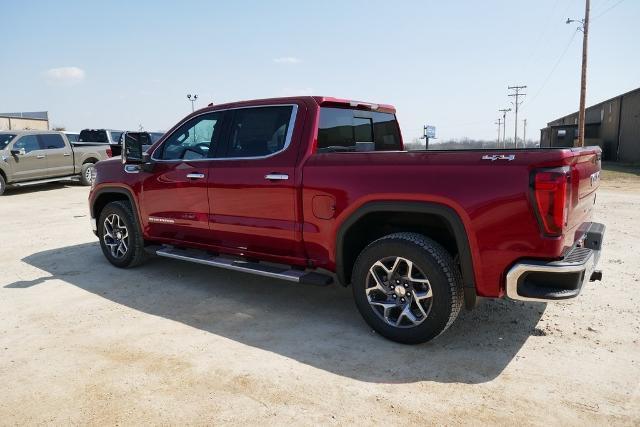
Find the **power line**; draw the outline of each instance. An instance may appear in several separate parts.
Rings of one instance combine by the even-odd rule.
[[[530,98],[529,105],[535,101],[547,84],[559,65],[571,46],[579,30],[577,28],[576,30],[563,50],[560,56],[554,65],[549,73],[544,80],[542,84],[536,93]]]
[[[601,17],[616,7],[621,4],[624,0],[620,0],[608,8],[591,19],[592,21]]]

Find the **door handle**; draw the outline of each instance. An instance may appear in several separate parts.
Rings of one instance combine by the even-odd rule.
[[[196,179],[201,179],[205,178],[205,174],[201,173],[190,173],[185,176],[189,179],[195,180]]]
[[[287,174],[275,173],[272,173],[265,175],[265,179],[268,180],[272,181],[281,180],[288,180],[289,176]]]
[[[66,157],[70,156],[72,154],[68,153],[64,153],[63,155]]]
[[[37,155],[36,158],[39,159],[43,159],[47,156],[43,155]]]

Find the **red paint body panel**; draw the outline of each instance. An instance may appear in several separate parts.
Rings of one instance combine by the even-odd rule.
[[[91,206],[100,190],[115,187],[128,189],[132,194],[146,239],[159,242],[180,244],[300,266],[312,265],[336,271],[336,238],[341,225],[365,203],[377,201],[408,201],[436,203],[454,209],[464,226],[471,251],[475,285],[479,296],[502,297],[506,271],[520,258],[557,259],[579,238],[581,226],[590,220],[600,166],[600,149],[591,147],[583,149],[541,149],[404,152],[350,152],[316,153],[317,133],[320,105],[349,107],[351,101],[321,97],[294,97],[242,102],[215,106],[195,112],[177,125],[202,112],[261,105],[297,104],[298,113],[290,145],[285,151],[271,157],[253,160],[212,159],[207,161],[155,165],[152,173],[126,174],[118,158],[98,163],[98,180],[90,196]],[[566,231],[559,237],[547,237],[542,234],[532,200],[530,181],[533,169],[570,166],[572,189]],[[195,183],[184,179],[186,173],[198,171],[207,174],[207,179]],[[481,159],[486,154],[515,154],[513,161]],[[288,174],[289,180],[273,182],[263,179],[269,173]],[[149,222],[155,216],[173,219],[175,224]],[[393,106],[377,104],[378,111],[395,112]],[[371,105],[357,104],[357,108],[371,108]],[[150,151],[163,144],[161,139]]]

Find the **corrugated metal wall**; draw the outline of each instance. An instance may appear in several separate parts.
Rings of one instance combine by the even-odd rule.
[[[618,152],[618,160],[622,162],[640,162],[640,91],[635,91],[624,96],[622,100],[622,112],[620,120],[620,128]]]

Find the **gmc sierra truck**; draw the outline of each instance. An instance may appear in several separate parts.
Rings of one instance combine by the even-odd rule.
[[[601,151],[598,147],[550,149],[489,149],[462,151],[405,151],[393,106],[323,97],[293,97],[240,102],[206,107],[184,118],[145,153],[139,140],[124,141],[123,156],[98,163],[89,201],[92,224],[106,259],[120,268],[136,266],[149,254],[276,278],[302,284],[327,285],[335,281],[352,288],[356,306],[368,324],[381,335],[402,343],[423,343],[441,334],[456,318],[463,305],[471,309],[479,296],[530,301],[552,301],[577,297],[586,281],[599,279],[602,273],[596,269],[605,227],[591,221],[599,180]]]
[[[84,146],[80,144],[71,144],[64,133],[49,131],[8,131],[0,133],[0,195],[2,195],[8,186],[17,187],[78,178],[85,185],[90,185],[93,178],[93,168],[95,163],[109,157],[106,146]]]

